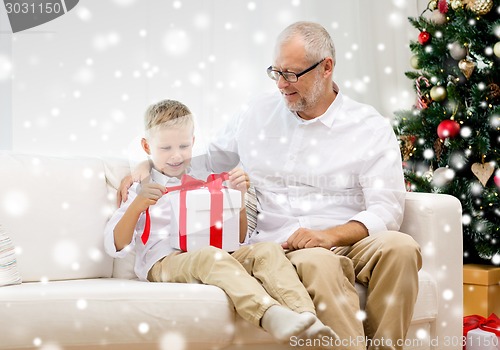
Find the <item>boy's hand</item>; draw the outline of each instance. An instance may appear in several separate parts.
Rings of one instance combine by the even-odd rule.
[[[250,186],[250,181],[247,173],[246,173],[240,168],[235,168],[228,172],[229,176],[229,187],[238,190],[242,192],[242,194],[245,194]]]
[[[142,212],[146,210],[149,206],[153,205],[162,197],[165,192],[166,188],[160,184],[154,183],[143,183],[139,192],[133,203],[137,210]]]

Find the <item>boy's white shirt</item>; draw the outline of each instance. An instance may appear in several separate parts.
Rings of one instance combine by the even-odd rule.
[[[170,234],[177,234],[171,230],[171,224],[174,219],[169,197],[169,194],[162,196],[155,205],[150,206],[149,210],[151,218],[151,225],[150,236],[145,246],[141,239],[143,233],[145,222],[145,211],[141,214],[134,231],[131,243],[121,251],[117,251],[114,242],[114,229],[119,221],[123,216],[129,206],[137,196],[140,189],[140,183],[134,183],[129,190],[127,201],[120,206],[114,213],[106,225],[105,232],[104,246],[107,253],[114,258],[123,258],[132,250],[136,250],[136,255],[134,271],[140,280],[147,281],[147,275],[149,271],[156,262],[164,257],[177,250],[170,245]],[[169,177],[161,173],[154,169],[151,169],[151,181],[167,187],[180,185],[181,181],[175,177]]]

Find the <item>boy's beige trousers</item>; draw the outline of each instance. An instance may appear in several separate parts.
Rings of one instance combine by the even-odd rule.
[[[308,311],[316,314],[311,298],[299,279],[295,270],[279,244],[272,242],[265,242],[241,247],[235,252],[231,254],[214,247],[206,247],[194,252],[174,253],[157,262],[151,269],[148,275],[148,281],[157,282],[203,283],[217,286],[224,290],[232,301],[238,314],[244,319],[258,326],[263,315],[270,306],[281,304],[298,313]]]

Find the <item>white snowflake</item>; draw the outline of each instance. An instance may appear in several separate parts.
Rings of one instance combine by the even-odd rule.
[[[78,299],[76,303],[76,305],[77,309],[81,310],[85,310],[87,308],[88,304],[87,300],[83,299]]]
[[[472,131],[470,127],[462,127],[460,130],[460,135],[464,138],[468,138],[472,135]]]
[[[173,56],[180,56],[185,54],[188,52],[191,45],[191,39],[184,30],[178,29],[170,29],[165,35],[163,41],[163,46],[167,53]]]
[[[0,54],[0,81],[9,79],[11,77],[12,65],[11,61],[10,60],[7,56],[3,55]]]
[[[364,321],[367,317],[367,315],[365,311],[361,310],[360,310],[356,312],[356,318],[361,321]]]
[[[167,332],[161,337],[160,344],[160,349],[163,350],[184,350],[186,347],[186,341],[185,337],[181,334],[176,332]]]
[[[428,242],[423,248],[423,254],[426,256],[434,256],[435,254],[435,247],[432,242]]]
[[[91,20],[92,18],[92,14],[90,10],[86,7],[82,6],[78,6],[76,9],[76,13],[78,18],[84,22],[87,22]]]
[[[218,252],[215,253],[214,257],[215,261],[216,259],[217,261],[222,259],[223,255],[222,253],[218,251]]]
[[[135,3],[136,0],[113,0],[113,1],[116,5],[123,6],[129,6]]]
[[[406,23],[406,18],[399,12],[392,12],[389,16],[389,24],[393,27],[397,28],[402,27],[402,25]]]
[[[3,206],[6,213],[13,216],[17,217],[21,216],[25,214],[29,208],[30,204],[28,197],[25,193],[15,190],[11,190],[6,193],[3,197]]]
[[[204,13],[200,13],[195,15],[193,20],[195,28],[202,30],[208,29],[210,25],[210,17],[208,14]]]
[[[427,338],[428,338],[428,333],[425,329],[421,328],[417,330],[416,334],[417,338],[423,340]]]
[[[423,153],[424,158],[427,159],[432,159],[434,156],[434,151],[431,149],[426,149]]]
[[[255,44],[259,45],[264,44],[267,40],[267,36],[265,32],[263,31],[258,31],[253,34],[253,40]]]
[[[102,251],[97,248],[93,247],[94,248],[90,248],[88,252],[88,256],[91,260],[95,262],[99,262],[102,261],[103,257],[104,257]]]
[[[443,299],[448,301],[453,299],[454,295],[453,291],[449,289],[445,289],[447,290],[444,290],[442,294],[443,298]]]
[[[150,329],[149,324],[145,322],[143,322],[138,325],[138,329],[139,333],[144,334],[148,333]]]
[[[496,255],[495,253],[491,259],[492,263],[495,265],[500,265],[500,254],[498,253],[496,253]]]
[[[115,46],[119,43],[121,39],[119,34],[116,32],[110,32],[106,34],[100,34],[94,37],[93,42],[94,49],[98,51],[104,51],[108,49],[113,46]]]
[[[62,347],[60,345],[51,342],[51,343],[44,344],[40,349],[41,350],[62,350]]]
[[[62,265],[70,265],[78,260],[80,253],[79,246],[74,241],[66,240],[62,240],[54,246],[52,253],[53,260]]]

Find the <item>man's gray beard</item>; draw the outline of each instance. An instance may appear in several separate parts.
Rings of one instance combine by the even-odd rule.
[[[294,103],[290,103],[285,100],[287,107],[290,111],[300,113],[300,112],[308,109],[313,108],[318,101],[320,97],[322,92],[322,85],[318,83],[313,85],[313,88],[311,92],[308,96],[302,98],[298,101]],[[315,80],[318,81],[319,79]]]

